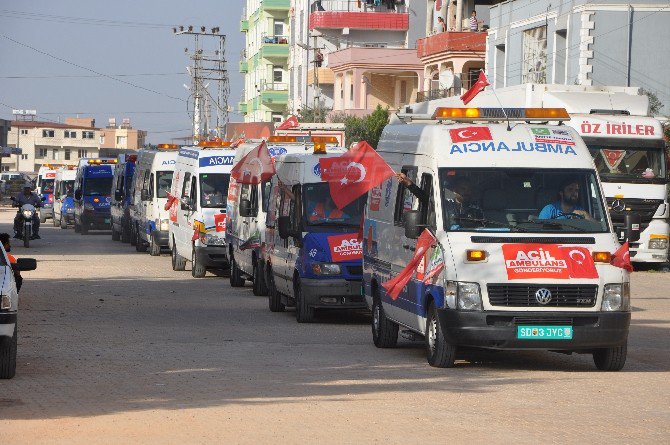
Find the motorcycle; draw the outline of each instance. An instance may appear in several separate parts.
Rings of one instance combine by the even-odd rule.
[[[31,237],[33,233],[33,220],[35,216],[37,211],[36,207],[30,204],[25,204],[21,206],[19,213],[21,217],[22,235],[23,243],[24,247],[28,248],[29,246]],[[15,202],[15,198],[12,197],[11,200]],[[19,206],[15,203],[14,206]]]

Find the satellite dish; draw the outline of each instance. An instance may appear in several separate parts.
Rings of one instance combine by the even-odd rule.
[[[452,71],[447,69],[440,72],[439,75],[439,89],[444,90],[452,88],[454,85],[454,75]]]

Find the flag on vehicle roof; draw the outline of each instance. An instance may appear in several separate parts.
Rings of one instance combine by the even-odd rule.
[[[321,179],[328,182],[332,200],[340,210],[386,180],[396,173],[366,141],[360,141],[342,156],[320,159]]]
[[[628,240],[612,255],[611,263],[613,266],[621,268],[631,272],[633,271],[633,267],[630,259],[629,246]]]
[[[413,256],[409,263],[400,271],[398,275],[388,281],[382,283],[382,287],[386,290],[391,299],[397,300],[404,287],[411,279],[425,255],[431,247],[437,243],[437,240],[429,229],[424,229],[416,243],[416,248]],[[431,279],[435,275],[429,273]],[[427,280],[424,276],[421,280]]]
[[[276,172],[275,167],[265,141],[263,141],[260,145],[246,154],[231,170],[231,175],[239,184],[258,184],[268,181]]]
[[[244,143],[245,139],[245,136],[243,132],[242,135],[237,139],[231,143],[230,148],[235,148],[239,147],[240,144]]]
[[[464,104],[466,105],[477,96],[480,92],[484,90],[485,87],[490,85],[488,81],[484,72],[481,70],[477,81],[473,84],[471,88],[469,89],[460,97]]]
[[[287,130],[295,128],[299,126],[299,122],[297,117],[293,115],[291,115],[283,122],[278,126],[275,128],[278,130]]]

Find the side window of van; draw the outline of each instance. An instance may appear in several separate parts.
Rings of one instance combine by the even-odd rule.
[[[262,197],[262,205],[261,207],[263,212],[268,212],[269,203],[272,189],[270,180],[260,185],[261,189]]]
[[[436,230],[436,218],[435,205],[433,193],[433,178],[431,174],[423,173],[422,175],[420,188],[430,197],[428,202],[419,202],[419,208],[421,215],[421,219],[422,223],[427,225],[430,229]]]
[[[195,206],[197,206],[198,201],[197,186],[197,176],[193,175],[191,179],[191,185],[189,197],[191,203]]]
[[[154,175],[152,172],[149,179],[148,192],[150,199],[153,199],[154,197]]]
[[[394,223],[397,225],[403,225],[403,215],[405,211],[412,210],[414,207],[414,196],[403,184],[399,183],[398,188],[394,213]],[[408,166],[404,166],[401,170],[409,179],[416,183],[417,169],[416,167]]]
[[[184,177],[182,189],[181,198],[188,198],[190,195],[191,178],[191,174],[190,173],[186,173]],[[188,210],[188,206],[184,205],[184,203],[181,204],[181,209],[184,210]]]

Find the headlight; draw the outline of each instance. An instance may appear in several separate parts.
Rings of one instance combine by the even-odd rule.
[[[168,219],[164,219],[160,221],[160,230],[163,231],[168,231],[169,229],[169,221]]]
[[[29,210],[23,210],[22,213],[25,219],[31,219],[33,215],[33,212]]]
[[[316,275],[341,275],[341,270],[339,264],[325,263],[314,263],[311,265],[312,271]]]
[[[84,210],[94,211],[94,206],[90,203],[84,203],[84,207],[83,205]]]
[[[648,245],[649,249],[655,249],[664,250],[668,249],[668,238],[653,238],[649,241]]]
[[[74,209],[72,208],[67,208],[66,211],[66,213],[74,213]]]
[[[225,239],[213,234],[205,234],[204,239],[204,243],[207,245],[225,245]],[[202,238],[201,236],[201,240],[202,242]]]
[[[458,309],[468,311],[482,311],[482,300],[479,285],[476,283],[459,282],[457,291]]]
[[[11,302],[11,297],[7,295],[2,295],[0,298],[0,310],[10,310],[12,301]]]
[[[604,286],[603,299],[601,310],[604,311],[626,311],[630,309],[630,288],[629,283],[625,283],[621,284],[607,284]]]
[[[458,286],[457,282],[453,281],[447,281],[445,288],[444,304],[444,308],[456,309],[457,301]]]

